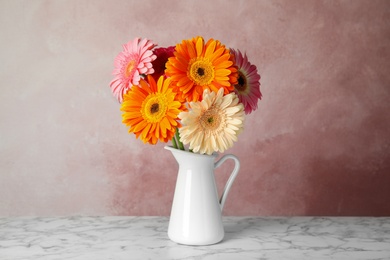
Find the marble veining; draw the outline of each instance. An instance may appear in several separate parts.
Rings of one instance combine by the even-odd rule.
[[[209,246],[192,246],[178,245],[167,238],[168,217],[142,217],[114,216],[96,217],[76,216],[74,217],[6,217],[0,218],[0,259],[5,260],[48,259],[96,260],[105,259],[224,259],[359,259],[390,260],[390,217],[375,218],[371,217],[222,217],[226,233],[223,242]]]

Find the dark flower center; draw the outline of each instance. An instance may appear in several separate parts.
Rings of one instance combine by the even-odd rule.
[[[203,68],[198,68],[197,70],[197,74],[200,76],[202,76],[206,73],[205,72]]]
[[[150,112],[153,114],[159,111],[159,104],[158,103],[154,103],[154,105],[153,103],[150,109]]]
[[[238,84],[235,85],[235,89],[238,91],[242,91],[246,90],[247,86],[247,81],[245,76],[240,72],[239,71]]]

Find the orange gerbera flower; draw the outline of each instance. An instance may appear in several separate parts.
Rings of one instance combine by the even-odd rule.
[[[237,79],[238,75],[237,70],[230,58],[230,51],[217,40],[211,39],[205,44],[203,38],[199,36],[188,40],[183,40],[181,44],[177,44],[173,57],[169,58],[166,67],[166,73],[168,77],[171,77],[173,82],[177,89],[177,93],[181,93],[181,99],[190,102],[196,102],[202,98],[203,91],[207,89],[210,91],[218,92],[220,88],[224,88],[224,95],[234,91],[234,84],[237,84]]]
[[[177,100],[177,93],[174,92],[171,83],[171,79],[165,79],[162,75],[156,83],[152,76],[148,75],[147,80],[140,79],[140,84],[137,86],[133,86],[124,96],[124,100],[121,106],[121,111],[124,112],[122,116],[124,124],[130,127],[129,132],[132,132],[145,143],[156,144],[159,139],[162,142],[167,142],[172,139],[175,134],[177,127],[181,127],[177,117],[180,112],[185,110],[185,106]]]

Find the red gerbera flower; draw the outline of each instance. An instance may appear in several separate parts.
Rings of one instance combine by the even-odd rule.
[[[164,47],[154,49],[153,53],[158,57],[152,62],[152,67],[153,65],[154,72],[152,75],[153,77],[156,81],[157,82],[159,77],[163,75],[165,76],[165,71],[166,67],[165,65],[167,62],[169,57],[173,57],[174,56],[175,46],[171,46],[166,48]]]
[[[238,69],[238,83],[234,85],[235,92],[238,96],[240,101],[244,106],[245,110],[245,114],[249,114],[258,108],[258,100],[261,100],[262,94],[260,90],[260,76],[255,65],[254,65],[249,62],[246,54],[243,55],[239,50],[230,49],[230,51],[233,55],[234,63]]]

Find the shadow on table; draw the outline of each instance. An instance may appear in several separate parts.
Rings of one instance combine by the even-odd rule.
[[[232,239],[245,238],[252,236],[255,236],[259,234],[259,230],[262,227],[268,227],[272,226],[279,225],[279,222],[275,221],[275,219],[271,219],[255,217],[249,217],[245,218],[241,218],[236,221],[232,221],[228,218],[224,223],[225,234],[224,241],[227,241]]]

